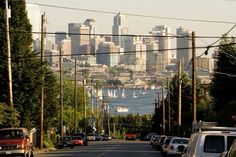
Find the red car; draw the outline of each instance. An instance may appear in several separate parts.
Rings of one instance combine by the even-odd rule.
[[[125,138],[127,140],[135,140],[137,136],[135,133],[126,133]]]
[[[73,135],[72,140],[74,144],[75,145],[84,146],[84,142],[82,137],[80,136],[74,136]]]

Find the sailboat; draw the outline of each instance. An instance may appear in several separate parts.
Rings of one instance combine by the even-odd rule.
[[[113,90],[113,98],[117,98],[116,94],[116,90]]]
[[[133,97],[133,98],[137,98],[136,93],[135,95],[135,91],[134,90]]]
[[[125,98],[125,90],[123,89],[121,94],[121,98]]]

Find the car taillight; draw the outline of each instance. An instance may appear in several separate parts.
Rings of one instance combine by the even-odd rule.
[[[170,147],[171,150],[174,150],[174,148],[172,144]]]

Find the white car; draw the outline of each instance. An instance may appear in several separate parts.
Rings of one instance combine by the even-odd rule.
[[[183,157],[219,157],[222,152],[229,150],[230,147],[236,137],[236,128],[232,127],[210,127],[202,129],[200,131],[192,134],[191,136],[185,152]]]
[[[186,148],[189,141],[189,138],[179,137],[173,137],[168,145],[166,149],[166,156],[175,155],[181,155],[184,149]]]

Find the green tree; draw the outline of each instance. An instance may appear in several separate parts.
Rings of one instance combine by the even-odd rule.
[[[233,125],[233,121],[228,121],[232,115],[234,113],[228,114],[222,114],[222,110],[223,111],[227,110],[227,107],[232,106],[233,102],[235,102],[236,98],[235,96],[235,92],[232,92],[232,90],[236,89],[236,77],[234,77],[236,74],[236,46],[230,43],[235,43],[235,38],[229,39],[222,38],[221,46],[218,49],[218,54],[217,58],[216,67],[214,71],[211,88],[211,94],[214,100],[214,110],[216,111],[217,119],[220,124],[229,125]],[[234,124],[235,126],[235,121]]]
[[[49,128],[53,122],[48,119],[52,119],[57,116],[56,107],[59,104],[55,101],[56,95],[54,92],[58,90],[56,88],[57,86],[55,77],[53,74],[47,67],[46,61],[43,64],[32,50],[32,41],[31,26],[27,17],[25,0],[10,0],[9,5],[11,9],[10,28],[10,34],[12,69],[13,95],[13,103],[14,111],[20,115],[18,118],[18,124],[12,124],[12,126],[19,126],[28,128],[28,129],[39,126],[39,122],[40,116],[39,111],[40,103],[40,90],[43,85],[45,86],[45,128]],[[1,87],[0,102],[7,103],[8,84],[7,71],[6,30],[5,24],[4,13],[5,5],[1,4],[0,11],[0,61],[0,85]],[[42,83],[41,78],[43,74],[46,80]],[[43,70],[41,73],[41,67]]]

